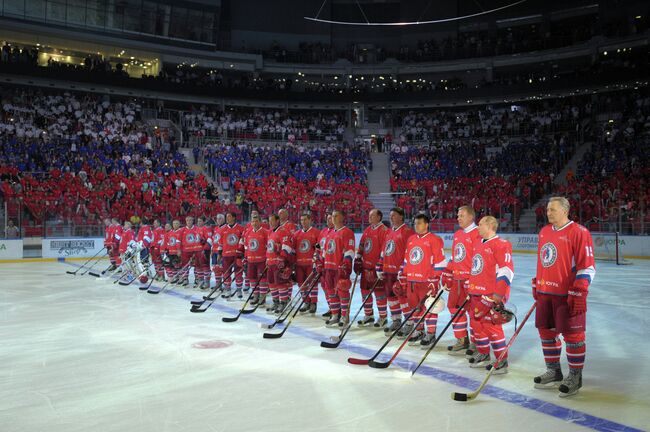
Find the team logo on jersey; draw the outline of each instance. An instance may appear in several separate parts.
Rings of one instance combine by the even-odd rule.
[[[253,251],[257,251],[259,247],[259,241],[256,239],[251,239],[249,243],[249,250]]]
[[[218,243],[220,240],[220,234],[215,234],[213,238],[214,239],[214,243]]]
[[[235,234],[229,234],[227,238],[227,244],[232,246],[233,245],[237,244],[239,239],[238,240],[238,236]]]
[[[275,242],[272,240],[268,240],[267,247],[267,251],[269,252],[273,252],[275,249]]]
[[[170,237],[169,240],[169,245],[173,246],[177,244],[178,242],[178,240],[174,237]]]
[[[191,233],[187,235],[186,236],[185,238],[188,243],[197,243],[199,242],[199,238],[194,234]]]
[[[373,244],[372,239],[369,239],[369,238],[365,240],[365,243],[363,248],[364,252],[369,253],[372,249]]]
[[[545,244],[541,247],[539,256],[542,266],[546,268],[553,265],[557,259],[557,247],[552,243],[550,242]]]
[[[484,261],[481,255],[477,254],[472,258],[472,262],[471,275],[477,275],[481,273],[483,269],[484,265]]]
[[[390,239],[386,244],[385,251],[385,256],[390,256],[394,253],[396,248],[394,240]]]
[[[454,249],[454,261],[457,262],[462,262],[466,257],[466,249],[463,243],[459,242]]]
[[[422,262],[423,258],[424,258],[424,254],[423,250],[419,247],[414,247],[411,251],[409,255],[409,261],[411,265],[416,265]]]
[[[327,246],[326,251],[328,254],[333,254],[336,250],[336,244],[335,240],[331,239],[327,242]]]
[[[309,251],[311,248],[311,243],[306,239],[302,239],[299,246],[299,251],[304,253]]]

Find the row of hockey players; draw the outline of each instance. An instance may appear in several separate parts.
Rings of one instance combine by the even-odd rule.
[[[466,357],[470,367],[491,369],[493,360],[490,352],[502,359],[496,366],[495,374],[507,373],[508,363],[503,325],[513,316],[506,308],[514,273],[511,244],[497,235],[498,222],[493,216],[484,216],[475,224],[475,211],[469,206],[459,207],[457,218],[460,229],[454,233],[451,260],[445,258],[442,238],[429,231],[429,218],[425,215],[415,216],[413,230],[405,222],[403,209],[393,208],[389,214],[391,228],[384,226],[382,212],[375,208],[369,212],[369,225],[363,233],[356,249],[354,232],[345,225],[345,213],[335,210],[327,217],[327,226],[320,230],[312,226],[310,214],[302,214],[299,229],[289,221],[286,209],[270,216],[267,226],[255,212],[246,228],[238,224],[233,213],[218,217],[215,228],[206,226],[204,218],[199,218],[196,226],[190,216],[182,229],[178,220],[163,228],[155,220],[153,230],[143,225],[135,238],[128,221],[122,230],[115,219],[107,230],[107,245],[115,265],[119,265],[119,255],[131,239],[149,248],[159,278],[164,274],[160,256],[172,256],[166,269],[172,280],[188,285],[187,270],[181,275],[178,270],[194,266],[198,287],[208,288],[210,279],[210,263],[216,280],[229,290],[234,276],[235,286],[233,293],[239,298],[253,285],[252,305],[266,305],[268,293],[272,296],[267,312],[278,314],[285,308],[292,294],[294,278],[300,289],[305,303],[300,313],[316,314],[318,290],[305,283],[315,271],[327,301],[326,325],[346,327],[349,323],[351,276],[353,270],[359,276],[362,297],[369,300],[363,304],[364,316],[356,325],[382,330],[388,335],[398,329],[406,317],[410,317],[397,334],[398,339],[410,334],[409,343],[428,348],[435,339],[438,315],[445,306],[440,299],[432,308],[428,308],[440,289],[447,291],[447,307],[452,315],[461,310],[452,324],[456,342],[447,347],[449,355]],[[575,394],[582,385],[582,373],[585,357],[586,296],[595,272],[592,241],[589,231],[568,219],[569,203],[564,197],[552,197],[547,204],[548,225],[540,231],[536,274],[532,281],[532,293],[537,305],[536,320],[547,370],[533,379],[536,388],[559,388],[561,397]],[[560,367],[562,345],[559,335],[565,340],[569,373],[565,378]]]

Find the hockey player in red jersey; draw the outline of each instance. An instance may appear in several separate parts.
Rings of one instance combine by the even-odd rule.
[[[305,213],[300,217],[301,228],[293,234],[296,254],[295,272],[296,276],[296,282],[300,288],[311,274],[313,269],[313,265],[312,261],[320,238],[320,231],[316,228],[312,226],[312,221],[310,213]],[[311,289],[311,294],[307,297],[308,286],[304,286],[301,293],[304,299],[304,304],[300,311],[302,313],[306,313],[315,314],[317,308],[318,292],[317,288]]]
[[[161,258],[162,250],[164,244],[164,240],[165,230],[161,225],[160,219],[155,219],[153,222],[153,242],[151,248],[151,256],[154,266],[156,274],[155,279],[158,280],[162,280],[164,276],[164,271]]]
[[[179,220],[174,220],[171,225],[171,229],[167,230],[165,234],[165,238],[164,249],[168,256],[168,265],[167,270],[169,281],[174,284],[179,283],[183,275],[179,273],[181,258],[181,251],[182,229]],[[167,228],[169,224],[166,224],[166,230]]]
[[[266,265],[266,251],[269,232],[261,226],[261,220],[258,212],[253,212],[251,217],[250,228],[244,231],[241,241],[241,244],[244,250],[244,255],[243,266],[246,270],[246,274],[253,285],[257,284],[251,300],[251,305],[259,305],[264,307],[268,290],[267,276],[262,274]]]
[[[398,278],[397,287],[402,290],[408,299],[409,307],[414,311],[410,326],[411,330],[416,322],[422,318],[426,310],[423,300],[427,297],[431,297],[432,301],[438,292],[442,271],[447,267],[447,261],[444,254],[444,241],[434,233],[429,232],[429,217],[423,214],[418,214],[414,219],[415,235],[410,236],[406,245],[401,268]],[[444,303],[439,299],[438,304],[434,305],[423,321],[412,334],[409,343],[414,344],[418,343],[424,348],[428,348],[435,339],[438,314],[444,307]],[[409,333],[404,333],[401,337],[405,337]]]
[[[377,299],[377,292],[382,292],[383,288],[377,278],[376,267],[378,262],[388,229],[382,222],[383,216],[382,212],[377,209],[372,209],[369,213],[369,225],[364,231],[360,239],[354,263],[354,272],[362,277],[360,283],[362,298],[367,296],[375,282],[378,282],[374,295]],[[371,296],[363,306],[364,310],[364,317],[357,322],[358,327],[370,326],[374,325],[373,301]]]
[[[586,228],[568,219],[570,207],[568,200],[563,197],[551,197],[547,205],[547,216],[549,223],[540,231],[539,236],[536,277],[532,281],[532,294],[536,301],[536,327],[538,328],[547,369],[546,372],[534,378],[535,388],[553,388],[559,385],[560,397],[575,395],[582,386],[582,370],[584,366],[586,347],[585,341],[587,298],[589,287],[595,275],[595,264],[592,237]],[[560,367],[560,360],[562,345],[559,335],[564,338],[570,374],[564,377]]]
[[[205,266],[204,262],[203,245],[201,239],[201,229],[194,224],[194,218],[189,215],[186,219],[186,226],[181,229],[181,267],[186,267],[192,258],[193,260],[191,265],[194,269],[194,288],[199,287],[199,277],[196,275],[200,274],[200,269]],[[183,279],[182,286],[189,286],[189,271],[186,271]]]
[[[290,249],[285,245],[289,240],[289,234],[287,229],[279,226],[279,215],[273,214],[269,217],[270,230],[268,238],[266,252],[268,284],[272,297],[274,303],[267,308],[267,312],[278,314],[286,307],[288,299],[288,282],[287,278],[280,274],[284,269],[285,273],[291,264],[289,253]]]
[[[124,254],[126,251],[130,242],[135,240],[135,234],[132,228],[131,222],[128,221],[124,222],[123,230],[116,230],[116,238],[119,238],[119,251],[120,255]]]
[[[378,329],[383,328],[386,335],[393,333],[400,325],[402,320],[402,312],[406,315],[410,313],[407,297],[398,295],[393,288],[397,281],[397,274],[403,262],[405,248],[408,238],[414,234],[413,230],[404,223],[404,210],[395,206],[390,213],[390,219],[392,228],[388,230],[376,269],[377,277],[383,281],[384,292],[378,291],[377,300],[379,319],[373,326]],[[391,325],[387,326],[387,305],[390,309],[391,315],[393,321]],[[406,324],[402,330],[407,333],[411,330]]]
[[[199,288],[204,290],[209,288],[210,284],[210,275],[211,277],[209,262],[210,264],[211,250],[211,245],[209,241],[212,236],[212,228],[206,224],[206,218],[202,216],[197,218],[197,226],[200,236],[200,241],[202,245],[202,252],[204,256],[200,267],[195,267],[195,283]]]
[[[140,226],[137,233],[136,240],[140,249],[140,254],[138,262],[139,263],[136,271],[140,276],[139,281],[143,284],[147,283],[149,279],[149,270],[151,250],[150,250],[153,244],[154,236],[147,217],[142,217]]]
[[[122,262],[120,254],[120,245],[123,228],[120,224],[118,218],[112,218],[111,223],[111,249],[109,253],[109,257],[111,257],[111,263],[113,264],[110,269],[111,271],[116,269]]]
[[[322,275],[323,269],[324,251],[328,235],[333,231],[333,223],[331,214],[327,214],[326,219],[326,225],[320,232],[317,249],[313,259],[314,265],[314,270]],[[326,285],[327,281],[324,277],[320,277],[319,283],[328,304],[328,310],[322,314],[322,318],[329,319],[331,315],[331,311],[329,307],[329,298],[326,293],[328,292]]]
[[[493,216],[485,216],[479,221],[478,230],[483,240],[475,246],[467,292],[470,296],[470,324],[474,333],[476,348],[474,355],[469,360],[471,368],[486,367],[489,371],[491,367],[490,346],[497,358],[507,347],[500,314],[495,313],[496,310],[502,308],[509,298],[510,288],[514,275],[511,243],[497,236],[498,222]],[[507,352],[502,360],[496,367],[494,374],[503,374],[508,371]]]
[[[243,286],[242,268],[243,250],[240,244],[243,232],[243,227],[237,223],[235,212],[228,212],[226,215],[226,223],[220,230],[220,239],[218,253],[221,257],[225,274],[224,289],[226,296],[230,296],[232,276],[234,273],[235,285],[235,292],[231,295],[236,295],[239,299],[243,298],[242,290]],[[226,270],[230,268],[230,271]]]
[[[325,245],[323,266],[324,270],[323,276],[327,281],[327,286],[331,315],[325,325],[337,325],[345,328],[349,322],[349,310],[351,281],[350,280],[355,252],[355,239],[353,231],[345,226],[345,212],[336,209],[332,214],[334,229],[328,236]]]
[[[471,272],[473,252],[476,245],[482,241],[475,221],[475,210],[470,206],[463,206],[458,209],[457,220],[460,227],[454,234],[452,246],[452,258],[442,275],[443,286],[448,292],[447,306],[452,317],[466,298],[465,283],[469,278]],[[460,313],[452,324],[456,343],[447,347],[449,355],[474,355],[475,349],[473,334],[469,339],[467,328],[467,313]]]
[[[212,235],[207,240],[211,247],[211,269],[215,277],[216,285],[220,285],[223,277],[223,265],[221,256],[218,254],[221,238],[221,231],[225,223],[225,216],[222,214],[217,214],[215,221],[216,223],[212,230]]]
[[[253,210],[250,217],[250,222],[244,226],[242,234],[242,240],[253,228],[253,222],[252,222],[255,217],[259,217],[259,211]],[[244,292],[248,292],[251,287],[251,282],[246,271],[246,267],[244,264],[243,275]]]

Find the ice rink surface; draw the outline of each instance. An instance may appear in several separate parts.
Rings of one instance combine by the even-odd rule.
[[[647,430],[650,424],[650,351],[646,345],[650,331],[650,261],[635,261],[633,266],[599,262],[588,300],[587,356],[583,387],[577,396],[561,400],[555,390],[535,390],[531,378],[545,370],[538,335],[532,320],[527,323],[511,350],[509,374],[491,377],[490,384],[476,400],[466,403],[451,401],[451,392],[475,390],[486,371],[469,368],[463,358],[447,356],[445,347],[454,339],[450,329],[413,379],[398,374],[419,361],[424,352],[417,347],[406,347],[390,369],[380,370],[347,364],[347,357],[370,357],[386,338],[373,330],[352,330],[338,349],[320,348],[320,341],[338,334],[338,329],[326,329],[321,317],[298,316],[282,339],[263,339],[259,323],[272,323],[273,317],[261,311],[232,323],[222,323],[221,317],[235,315],[242,302],[219,300],[204,314],[190,314],[190,298],[198,299],[205,292],[183,289],[151,295],[132,286],[125,287],[88,276],[65,275],[79,263],[0,264],[0,432],[32,431],[137,431],[141,432],[186,431],[359,431],[567,431],[591,429],[601,431]],[[533,255],[516,255],[511,299],[521,320],[532,303],[529,285],[535,264]],[[440,315],[438,331],[449,321],[448,312]],[[395,340],[385,352],[390,356],[401,341]],[[361,298],[357,289],[352,312],[357,310]],[[505,326],[508,338],[513,332],[513,322]],[[321,295],[318,316],[326,309]],[[562,367],[567,371],[563,350]]]

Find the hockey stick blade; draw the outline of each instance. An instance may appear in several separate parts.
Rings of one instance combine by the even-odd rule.
[[[203,308],[192,306],[190,310],[190,312],[195,313],[202,313],[206,311],[210,306],[209,304],[207,307]]]
[[[284,331],[283,329],[280,333],[265,333],[263,334],[263,338],[268,339],[277,339],[282,337],[286,329],[286,327]]]
[[[234,316],[236,317],[222,317],[222,321],[224,322],[228,322],[229,323],[234,322],[238,320],[239,316]]]
[[[476,396],[475,394],[471,393],[466,393],[454,392],[451,397],[453,401],[458,401],[465,402],[473,400]]]
[[[146,285],[143,286],[141,286],[137,288],[141,291],[145,291],[149,289],[150,288]]]
[[[330,337],[331,341],[322,341],[320,344],[321,347],[326,348],[337,348],[340,344],[342,340],[339,337],[335,336]]]
[[[384,362],[378,362],[374,360],[370,360],[367,365],[373,368],[382,369],[388,368],[388,367],[391,363],[390,361]]]
[[[66,271],[67,274],[76,275],[76,273],[78,270],[74,271]]]
[[[370,360],[368,359],[362,359],[350,357],[347,361],[348,361],[348,363],[356,365],[368,365]]]
[[[147,292],[149,294],[158,294],[163,290],[161,289],[148,289]]]
[[[99,279],[100,275],[100,274],[92,272],[89,272],[90,275],[96,277],[98,277]]]

